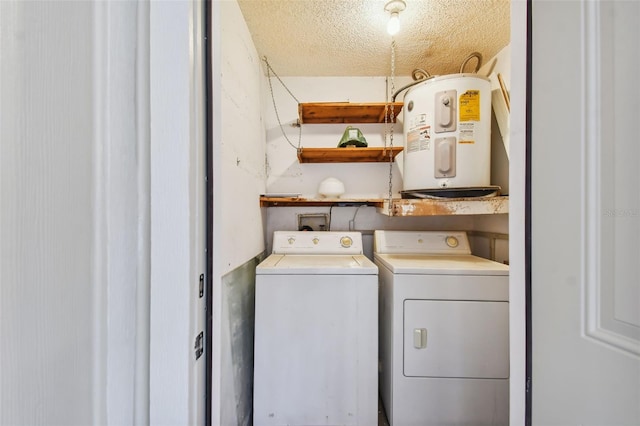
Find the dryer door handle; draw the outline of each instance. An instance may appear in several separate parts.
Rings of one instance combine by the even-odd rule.
[[[414,348],[418,349],[422,349],[426,348],[427,342],[427,329],[425,328],[415,328],[413,334],[413,340]]]

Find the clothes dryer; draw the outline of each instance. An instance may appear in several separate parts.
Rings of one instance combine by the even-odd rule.
[[[374,260],[379,268],[380,292],[380,393],[390,424],[394,426],[466,425],[507,425],[509,416],[508,273],[508,266],[472,255],[466,232],[452,232],[376,231],[374,237]]]
[[[254,384],[254,426],[289,425],[293,426],[326,425],[355,425],[370,426],[377,424],[378,412],[378,317],[378,285],[377,268],[374,263],[363,255],[362,234],[355,232],[274,232],[273,253],[256,268]]]

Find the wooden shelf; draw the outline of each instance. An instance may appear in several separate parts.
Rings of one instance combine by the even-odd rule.
[[[435,199],[393,199],[391,209],[389,209],[389,200],[383,200],[383,206],[377,211],[382,214],[397,217],[432,216],[459,215],[483,215],[504,214],[508,214],[508,196],[497,196],[499,197],[473,198]]]
[[[350,162],[389,162],[390,153],[393,160],[403,149],[403,147],[368,147],[364,148],[348,147],[343,148],[300,148],[298,151],[298,158],[300,163],[327,163]]]
[[[339,102],[326,102],[324,103],[300,103],[298,107],[300,124],[320,124],[343,123],[385,123],[385,109],[386,103],[361,103]],[[394,116],[397,118],[401,111],[403,106],[402,102],[393,102],[394,110]]]
[[[323,199],[296,197],[276,197],[260,196],[260,207],[327,207],[336,206],[341,207],[366,205],[376,207],[380,214],[396,217],[450,216],[451,215],[485,215],[508,214],[508,196],[481,198],[429,199],[393,199],[390,213],[389,208],[389,199],[350,199],[346,198],[328,199]]]
[[[309,207],[354,206],[360,206],[365,205],[380,208],[382,208],[384,203],[382,199],[369,199],[365,200],[361,199],[333,198],[312,199],[300,197],[276,197],[260,196],[260,207]]]

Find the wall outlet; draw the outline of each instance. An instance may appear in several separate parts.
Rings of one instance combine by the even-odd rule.
[[[303,231],[305,230],[310,231],[329,231],[329,214],[314,213],[316,214],[298,214],[298,230]]]

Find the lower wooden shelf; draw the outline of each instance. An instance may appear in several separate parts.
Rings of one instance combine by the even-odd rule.
[[[327,198],[315,199],[300,197],[278,197],[260,196],[260,207],[320,207],[325,206],[329,207],[334,206],[358,206],[365,205],[379,208],[383,207],[383,199],[359,199],[337,198]]]
[[[438,216],[457,215],[483,215],[508,214],[508,196],[477,198],[433,199],[393,199],[389,208],[389,199],[350,199],[346,198],[324,199],[297,197],[276,197],[260,196],[260,207],[303,207],[307,206],[314,207],[327,207],[370,206],[378,208],[378,213],[389,216],[398,217]]]
[[[390,216],[398,217],[434,216],[457,215],[483,215],[504,214],[508,214],[508,196],[500,196],[498,197],[475,198],[433,199],[393,199],[391,207],[389,209],[389,200],[383,200],[383,206],[378,209],[378,213]]]

